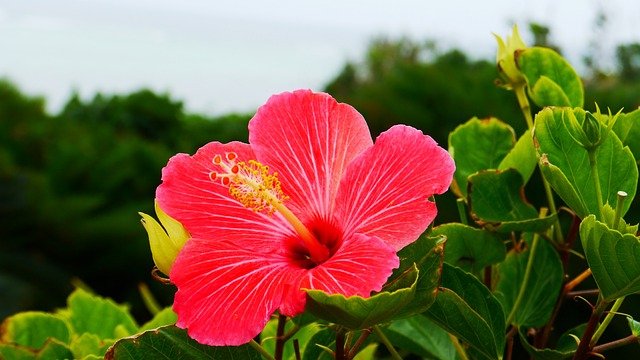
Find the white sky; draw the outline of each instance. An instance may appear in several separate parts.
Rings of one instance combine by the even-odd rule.
[[[531,43],[525,26],[530,20],[552,27],[551,41],[560,46],[571,63],[578,69],[582,66],[581,60],[594,36],[593,23],[598,10],[603,9],[608,18],[605,30],[599,37],[602,42],[601,57],[611,59],[616,43],[640,42],[640,1],[632,0],[385,0],[262,1],[258,0],[216,1],[204,0],[0,0],[0,76],[14,81],[26,94],[46,96],[50,111],[57,112],[75,89],[85,98],[91,98],[95,92],[123,93],[147,87],[160,92],[168,91],[176,99],[183,100],[188,110],[213,115],[234,111],[253,111],[272,94],[299,88],[321,89],[339,71],[346,61],[361,59],[370,40],[379,34],[393,38],[405,35],[417,40],[434,39],[442,51],[456,46],[475,58],[493,59],[496,47],[492,32],[505,37],[513,23],[519,23],[526,42]]]

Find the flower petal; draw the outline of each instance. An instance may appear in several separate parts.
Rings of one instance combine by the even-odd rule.
[[[211,241],[192,237],[178,255],[170,274],[171,281],[178,287],[173,308],[178,316],[177,326],[188,329],[189,335],[200,343],[214,346],[240,345],[248,342],[262,331],[270,317],[280,304],[284,287],[299,269],[292,268],[283,257],[276,255],[265,255],[256,251],[240,248],[235,244],[225,241]]]
[[[157,197],[159,205],[168,215],[182,223],[194,238],[237,241],[242,242],[244,247],[264,248],[279,251],[283,246],[273,238],[283,238],[287,235],[295,234],[293,228],[278,214],[268,215],[263,212],[258,213],[246,208],[229,194],[229,187],[222,184],[220,180],[215,181],[210,178],[210,172],[221,170],[212,160],[215,156],[233,152],[237,155],[237,162],[256,158],[250,146],[239,142],[224,144],[213,142],[202,147],[193,157],[183,154],[179,154],[170,159],[169,163],[163,170],[162,183],[157,190]]]
[[[286,205],[304,222],[314,215],[326,218],[331,214],[335,196],[339,183],[350,161],[364,150],[372,146],[372,140],[366,123],[361,115],[349,105],[339,103],[328,94],[314,93],[309,90],[300,90],[273,96],[260,108],[249,124],[250,142],[260,162],[278,172],[284,193],[290,197]]]
[[[374,291],[380,291],[390,275],[393,269],[399,267],[399,260],[394,249],[378,238],[358,234],[354,234],[345,240],[339,250],[329,259],[318,266],[303,273],[290,288],[279,310],[283,315],[294,316],[303,311],[306,301],[306,293],[301,288],[322,290],[330,294],[341,294],[347,297],[355,295],[367,297]]]
[[[433,195],[444,193],[450,185],[455,167],[454,163],[447,151],[439,147],[432,138],[411,127],[398,125],[381,134],[377,139],[374,146],[362,154],[351,163],[340,185],[336,199],[336,219],[342,221],[346,233],[355,232],[378,237],[398,251],[421,235],[436,216],[437,210],[434,203],[427,199]]]

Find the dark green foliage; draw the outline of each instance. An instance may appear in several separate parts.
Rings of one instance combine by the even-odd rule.
[[[161,170],[171,156],[178,152],[192,153],[208,141],[246,140],[249,115],[230,115],[217,119],[185,114],[181,103],[146,90],[123,96],[96,95],[91,101],[84,102],[76,96],[72,97],[59,116],[50,116],[44,112],[44,100],[25,97],[9,82],[3,80],[0,84],[0,242],[0,292],[3,305],[0,309],[0,318],[23,309],[48,309],[61,305],[71,289],[71,277],[77,277],[99,292],[120,300],[139,301],[136,286],[138,282],[151,282],[149,272],[153,266],[145,232],[139,222],[138,211],[152,213],[155,188],[160,182]],[[153,285],[158,295],[164,294],[166,304],[171,302],[172,288]]]

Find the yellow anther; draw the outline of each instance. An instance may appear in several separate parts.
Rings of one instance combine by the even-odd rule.
[[[277,173],[270,174],[268,166],[263,165],[255,160],[251,160],[244,162],[234,163],[237,157],[235,153],[227,153],[225,156],[227,162],[223,162],[222,156],[216,155],[213,160],[213,163],[220,166],[222,170],[221,172],[210,172],[210,178],[215,182],[218,178],[224,186],[229,186],[229,194],[247,208],[257,212],[266,211],[268,215],[272,215],[287,197],[283,193],[280,186],[280,182],[277,177]]]
[[[220,180],[223,186],[229,186],[229,194],[248,209],[258,212],[265,212],[270,216],[277,211],[290,223],[307,246],[311,260],[318,264],[329,258],[329,251],[324,245],[320,244],[316,238],[288,208],[282,203],[289,198],[282,191],[277,172],[270,174],[269,167],[251,159],[247,162],[235,162],[237,155],[233,153],[227,153],[225,157],[227,162],[223,161],[220,155],[214,156],[213,163],[219,166],[222,171],[212,171],[209,176],[214,181]]]
[[[280,182],[277,177],[277,173],[269,174],[269,167],[251,159],[248,163],[240,162],[231,167],[230,172],[230,178],[229,191],[231,196],[247,207],[257,212],[266,211],[269,215],[273,214],[276,210],[277,205],[281,204],[287,198],[283,193],[280,186]]]

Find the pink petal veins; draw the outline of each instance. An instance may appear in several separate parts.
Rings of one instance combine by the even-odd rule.
[[[449,187],[455,168],[453,160],[445,150],[437,146],[434,140],[420,131],[410,127],[398,125],[381,134],[377,139],[375,145],[363,153],[351,163],[340,185],[336,199],[336,219],[341,219],[346,233],[355,232],[378,237],[397,250],[412,242],[423,233],[438,213],[435,204],[427,199],[433,195],[445,192]]]
[[[263,212],[253,212],[229,194],[229,186],[225,186],[222,181],[212,178],[212,172],[221,171],[214,161],[217,156],[221,158],[230,153],[237,157],[233,161],[244,161],[255,157],[249,145],[237,142],[226,144],[213,142],[204,146],[192,157],[182,153],[174,156],[163,170],[163,183],[158,187],[156,195],[160,206],[166,213],[183,224],[193,237],[207,239],[214,241],[227,240],[237,242],[245,248],[270,249],[274,251],[281,251],[282,244],[274,240],[294,233],[289,224],[276,214],[270,216]]]
[[[260,162],[270,165],[279,174],[283,190],[290,198],[287,206],[304,221],[313,216],[327,217],[331,214],[335,196],[339,183],[350,161],[366,149],[372,146],[372,141],[366,122],[358,112],[347,104],[339,104],[329,95],[322,93],[312,93],[309,89],[272,96],[265,105],[261,107],[249,124],[250,142]]]
[[[177,326],[188,329],[189,335],[200,343],[218,346],[239,345],[247,343],[261,332],[272,314],[280,304],[284,287],[299,270],[289,266],[285,258],[273,254],[265,255],[255,251],[239,248],[236,244],[225,241],[212,242],[207,239],[194,238],[189,240],[178,256],[170,275],[171,281],[178,286],[173,308],[178,316]]]

